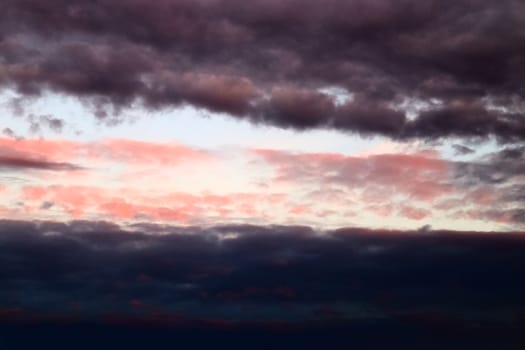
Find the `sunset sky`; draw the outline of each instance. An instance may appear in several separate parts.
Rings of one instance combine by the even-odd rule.
[[[500,322],[501,329],[523,326],[525,310],[515,298],[525,291],[524,270],[518,265],[525,251],[525,58],[525,2],[517,0],[460,0],[452,2],[429,0],[96,0],[0,0],[0,265],[0,321],[101,320],[171,324],[203,322],[214,327],[220,322],[308,322],[409,319],[408,324],[436,318],[470,327],[469,322]],[[456,270],[458,274],[436,280],[427,277]],[[336,272],[349,278],[343,282],[327,277]]]

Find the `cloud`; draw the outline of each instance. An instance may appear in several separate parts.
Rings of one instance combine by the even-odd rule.
[[[25,173],[27,183],[22,186],[18,183],[6,182],[11,204],[23,197],[23,206],[12,206],[9,216],[41,218],[100,218],[112,220],[156,220],[181,223],[214,223],[229,220],[240,222],[308,223],[329,227],[348,224],[348,220],[386,227],[410,224],[420,226],[422,220],[444,220],[435,227],[453,227],[459,220],[468,221],[478,229],[494,230],[523,227],[524,222],[520,210],[524,201],[524,187],[523,148],[518,145],[501,147],[493,152],[470,160],[446,160],[435,151],[423,150],[408,152],[389,148],[385,153],[350,155],[334,153],[305,153],[266,149],[237,149],[226,156],[219,151],[214,152],[172,142],[164,143],[111,139],[105,139],[98,142],[81,142],[58,140],[0,138],[2,168],[10,171],[41,170],[61,171],[61,177],[46,177],[45,185],[30,173]],[[54,203],[52,207],[42,210],[44,202]],[[232,154],[242,163],[231,163]],[[253,183],[265,183],[264,190]]]
[[[69,223],[13,221],[3,220],[0,224],[0,284],[0,321],[3,325],[35,323],[40,324],[87,322],[136,325],[201,327],[205,324],[230,328],[276,322],[292,325],[369,324],[397,327],[405,322],[426,327],[410,316],[440,314],[445,320],[455,320],[462,330],[490,327],[519,327],[514,315],[518,312],[525,289],[523,251],[525,242],[522,233],[486,233],[439,231],[394,231],[347,228],[323,232],[306,226],[273,226],[233,225],[176,227],[146,223],[123,228],[109,222],[75,221]]]
[[[38,134],[42,129],[44,127],[50,129],[56,133],[60,133],[63,129],[65,124],[63,120],[49,115],[43,115],[37,116],[33,114],[28,114],[27,118],[30,123],[30,132],[34,134]]]
[[[415,200],[431,201],[441,196],[445,196],[454,190],[453,185],[449,180],[452,168],[451,163],[432,154],[425,153],[407,154],[400,153],[394,154],[381,154],[366,156],[347,156],[340,154],[330,154],[296,153],[272,150],[256,150],[255,152],[275,167],[276,181],[303,182],[319,182],[326,185],[335,184],[351,190],[363,191],[370,201],[381,201],[391,192],[404,195]]]
[[[461,0],[447,6],[433,0],[405,0],[394,6],[390,1],[338,0],[275,1],[259,0],[247,4],[239,0],[182,1],[100,1],[93,3],[78,0],[65,3],[61,1],[8,0],[1,18],[3,35],[0,39],[0,85],[16,88],[23,95],[33,95],[50,90],[94,101],[100,107],[98,116],[108,118],[104,105],[114,106],[117,110],[137,102],[151,108],[180,106],[186,104],[250,121],[297,129],[328,128],[363,134],[378,134],[398,139],[459,137],[479,139],[494,136],[501,142],[523,141],[525,133],[523,74],[521,68],[525,62],[522,27],[525,23],[523,3],[516,0],[492,2]],[[335,87],[352,97],[341,104],[326,90]]]
[[[304,191],[308,188],[314,187],[310,197],[306,198],[304,203],[336,203],[338,207],[355,208],[362,214],[371,213],[382,218],[390,217],[395,213],[396,217],[417,221],[442,215],[452,220],[461,219],[504,223],[522,228],[523,222],[522,208],[524,197],[524,176],[525,172],[522,146],[513,146],[504,148],[471,161],[460,161],[446,160],[433,151],[421,151],[409,153],[374,154],[363,156],[348,156],[341,154],[332,154],[298,153],[283,151],[258,149],[253,152],[273,167],[273,186],[284,183],[298,191]]]
[[[213,161],[214,157],[210,152],[175,143],[162,143],[138,141],[122,139],[105,139],[98,142],[81,142],[61,140],[31,139],[22,139],[0,138],[0,150],[5,149],[4,153],[14,153],[27,154],[39,158],[49,157],[68,161],[81,159],[91,162],[111,161],[116,162],[123,162],[133,164],[158,164],[171,165],[196,161]]]
[[[69,163],[48,161],[44,159],[36,158],[30,156],[32,155],[10,154],[6,154],[6,152],[0,152],[0,169],[17,170],[22,170],[26,169],[39,170],[64,171],[78,170],[83,169],[76,165]]]
[[[474,153],[474,150],[469,147],[462,145],[458,144],[454,144],[453,147],[454,150],[456,155],[465,155],[469,154]]]
[[[46,210],[52,208],[54,205],[54,203],[50,201],[46,201],[42,202],[42,203],[40,207],[40,209],[42,209]]]
[[[421,226],[423,220],[442,220],[432,224],[436,227],[453,227],[459,222],[467,222],[478,229],[492,230],[524,227],[519,209],[524,205],[523,150],[519,145],[508,146],[471,160],[447,160],[435,151],[423,150],[405,151],[388,148],[385,153],[350,155],[335,153],[304,153],[267,149],[218,151],[214,152],[172,142],[166,143],[135,141],[120,139],[105,139],[98,142],[81,142],[58,140],[0,138],[3,168],[14,171],[45,169],[62,171],[60,177],[46,177],[44,184],[32,173],[24,173],[26,184],[10,182],[5,184],[11,204],[23,198],[23,205],[11,207],[10,217],[24,218],[29,215],[41,219],[62,217],[66,219],[96,218],[121,221],[155,221],[185,223],[249,222],[300,223],[330,227],[357,222],[378,227]],[[253,184],[264,183],[264,188]]]
[[[15,133],[12,129],[8,128],[4,128],[2,132],[3,135],[11,138],[16,138],[16,134]]]
[[[253,220],[267,216],[268,207],[286,209],[289,204],[285,202],[287,195],[279,193],[233,193],[223,194],[179,192],[172,192],[165,190],[159,194],[154,194],[139,188],[135,188],[131,186],[104,190],[96,186],[69,185],[52,185],[48,186],[22,186],[20,196],[25,199],[26,210],[31,210],[37,207],[43,209],[42,202],[53,204],[45,207],[61,211],[69,218],[81,219],[94,215],[115,220],[131,220],[146,219],[153,221],[187,223],[205,220]],[[304,214],[305,209],[298,206],[291,209],[302,209],[295,214]]]
[[[522,182],[525,174],[525,166],[523,162],[525,158],[524,148],[519,146],[517,147],[509,147],[490,153],[482,158],[471,162],[456,162],[455,167],[455,177],[464,184],[472,186],[481,185],[501,186],[510,185]]]
[[[29,141],[21,139],[5,138],[0,138],[0,169],[15,170],[39,170],[64,171],[83,170],[81,166],[69,162],[70,158],[65,161],[55,159],[69,152],[67,149],[61,150],[62,146],[73,143],[63,142],[50,142],[42,140],[35,140]]]

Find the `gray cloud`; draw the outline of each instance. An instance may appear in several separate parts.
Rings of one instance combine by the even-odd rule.
[[[40,157],[36,157],[30,154],[14,151],[8,148],[0,148],[0,170],[4,169],[11,170],[39,170],[62,171],[70,171],[83,169],[79,166],[65,162],[56,162]]]
[[[318,309],[327,305],[336,310],[341,319],[374,319],[435,308],[465,319],[476,317],[480,323],[491,318],[493,313],[508,313],[519,304],[525,288],[523,265],[523,236],[518,234],[431,231],[425,228],[415,231],[388,231],[345,228],[333,231],[318,232],[309,227],[232,225],[209,227],[176,227],[142,224],[126,230],[112,223],[80,221],[70,223],[9,221],[3,220],[0,225],[0,305],[42,315],[74,316],[83,319],[99,319],[107,314],[150,317],[160,312],[175,315],[184,319],[219,319],[243,321],[290,321],[319,320]],[[387,302],[381,298],[384,292],[391,296]],[[485,310],[483,315],[476,314],[481,309]]]
[[[151,3],[140,0],[66,1],[6,0],[1,18],[2,34],[0,41],[0,84],[13,87],[28,96],[51,90],[94,100],[102,106],[126,107],[138,101],[151,108],[190,105],[252,121],[296,129],[329,128],[364,134],[378,134],[400,139],[413,138],[433,139],[446,137],[483,138],[494,136],[501,142],[522,141],[525,134],[523,71],[525,60],[524,34],[521,29],[525,23],[523,2],[511,0],[489,2],[477,0],[460,0],[446,6],[435,0],[391,2],[382,0],[372,2],[360,0],[299,1],[293,0],[244,2],[235,0],[177,1],[162,0]],[[341,105],[336,105],[330,96],[318,92],[334,85],[353,93],[353,98]],[[425,106],[413,116],[398,106],[406,105],[407,100]]]

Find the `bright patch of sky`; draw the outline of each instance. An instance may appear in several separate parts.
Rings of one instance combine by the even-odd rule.
[[[95,141],[106,138],[118,138],[144,141],[163,142],[173,141],[191,146],[209,149],[234,147],[280,149],[300,152],[337,153],[352,155],[359,154],[400,152],[407,145],[410,149],[431,148],[438,150],[443,157],[447,159],[466,161],[478,158],[482,155],[493,152],[499,148],[495,140],[468,146],[475,152],[461,155],[452,146],[462,141],[431,144],[420,142],[403,143],[391,141],[382,137],[367,137],[331,130],[317,130],[299,131],[263,125],[257,125],[222,114],[211,113],[188,106],[153,111],[138,107],[125,109],[117,115],[118,123],[108,122],[96,117],[94,107],[73,97],[50,93],[31,99],[21,97],[12,90],[2,90],[0,94],[0,112],[1,118],[0,133],[8,128],[18,137],[60,138],[78,141]],[[64,126],[60,132],[43,127],[37,133],[30,131],[29,115],[37,116],[33,120],[38,120],[38,116],[50,116],[64,121]],[[354,98],[350,92],[336,87],[330,87],[319,91],[333,97],[338,105]],[[408,101],[404,107],[410,112],[410,108],[423,109],[418,101]]]
[[[301,132],[262,125],[254,125],[246,121],[235,119],[224,114],[210,113],[187,106],[168,110],[151,111],[140,108],[122,110],[118,117],[122,121],[112,126],[94,116],[94,109],[72,97],[49,93],[33,99],[21,99],[15,92],[7,90],[0,93],[0,111],[3,123],[0,132],[5,128],[11,129],[15,135],[22,137],[62,138],[80,141],[94,141],[104,138],[123,138],[136,140],[161,142],[174,141],[193,146],[205,148],[236,146],[255,148],[271,148],[307,152],[328,152],[350,154],[361,153],[372,147],[385,142],[385,138],[377,137],[364,138],[354,134],[346,134],[331,130],[313,130]],[[36,134],[31,134],[27,118],[29,114],[55,117],[64,120],[64,128],[60,133],[44,128]],[[339,90],[330,89],[324,92],[332,94],[338,101],[350,97]]]

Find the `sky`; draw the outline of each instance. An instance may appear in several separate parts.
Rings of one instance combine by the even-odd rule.
[[[512,330],[522,329],[525,310],[516,298],[525,288],[519,263],[524,246],[525,216],[525,4],[517,0],[486,1],[388,0],[98,0],[0,0],[0,185],[0,323],[99,322],[122,325],[156,324],[195,327],[233,327],[241,326],[352,324],[374,320],[381,329],[428,322],[433,330],[436,320],[473,332],[489,325]],[[329,276],[337,273],[348,278],[338,281]]]

